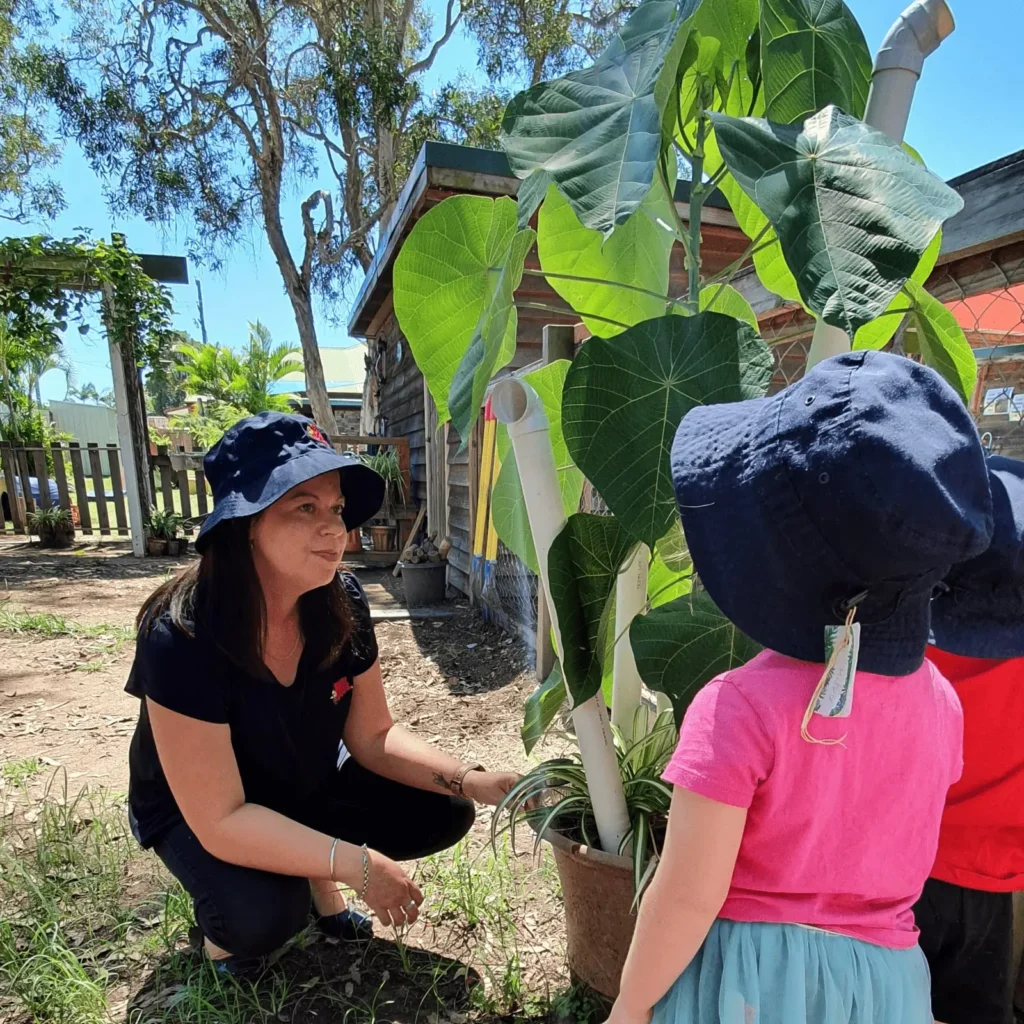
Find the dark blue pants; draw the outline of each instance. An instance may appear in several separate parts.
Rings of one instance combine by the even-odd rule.
[[[256,957],[272,953],[309,923],[310,891],[307,879],[275,874],[221,861],[207,852],[183,820],[154,842],[154,851],[192,897],[196,920],[204,935],[219,947],[238,957]],[[456,797],[419,790],[376,776],[350,760],[339,774],[339,791],[304,818],[302,823],[344,841],[367,846],[395,860],[404,862],[433,854],[453,846],[469,832],[474,820],[473,804]]]

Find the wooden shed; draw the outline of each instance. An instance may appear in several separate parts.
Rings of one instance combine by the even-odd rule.
[[[380,435],[408,437],[414,502],[427,502],[428,528],[451,539],[449,584],[470,597],[470,571],[479,464],[479,437],[472,437],[464,449],[453,427],[438,428],[436,409],[397,322],[393,309],[392,270],[399,250],[418,218],[439,202],[453,195],[515,196],[520,182],[512,173],[504,153],[428,141],[419,154],[353,306],[349,327],[350,335],[369,340],[368,372],[364,397],[364,428]],[[575,325],[578,319],[542,277],[526,275],[515,298],[565,310],[565,315],[519,307],[517,347],[510,369],[520,369],[542,360],[542,329],[549,324]],[[721,193],[706,199],[702,216],[702,259],[705,273],[715,273],[740,257],[748,245]],[[673,286],[679,294],[686,290],[682,248],[675,245],[671,268]],[[688,219],[689,183],[680,182],[674,199],[683,219]],[[535,248],[527,257],[527,268],[540,268]]]

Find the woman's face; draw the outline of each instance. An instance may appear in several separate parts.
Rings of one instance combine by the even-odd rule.
[[[250,532],[256,569],[262,580],[280,584],[286,581],[300,594],[327,585],[335,577],[345,549],[347,532],[342,516],[344,505],[339,473],[335,471],[316,477],[293,488],[255,519]]]

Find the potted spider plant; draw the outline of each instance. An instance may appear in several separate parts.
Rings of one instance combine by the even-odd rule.
[[[168,552],[168,538],[169,532],[173,535],[174,530],[172,517],[176,514],[172,510],[162,509],[152,505],[149,511],[147,519],[147,551],[149,555],[157,557],[166,556]]]
[[[388,447],[371,454],[367,453],[361,456],[362,461],[381,476],[385,483],[384,499],[380,510],[371,522],[368,528],[373,551],[377,553],[397,553],[397,523],[395,519],[395,509],[405,504],[405,489],[397,452],[393,447]]]
[[[177,557],[182,551],[182,543],[184,519],[182,515],[172,510],[168,510],[165,516],[163,525],[164,535],[167,545],[166,552],[169,557]]]
[[[645,687],[678,724],[695,692],[717,674],[748,660],[758,648],[729,623],[694,581],[668,471],[671,443],[681,418],[696,405],[762,397],[772,384],[774,362],[749,302],[731,282],[739,272],[756,274],[766,290],[810,314],[815,324],[811,360],[854,348],[883,348],[903,329],[914,351],[969,401],[978,375],[974,353],[952,314],[923,288],[941,248],[941,225],[962,208],[962,200],[889,131],[902,127],[882,113],[886,75],[872,83],[872,60],[856,18],[840,0],[642,0],[595,63],[552,82],[542,82],[513,98],[503,118],[501,143],[520,182],[517,198],[453,195],[419,217],[398,255],[393,272],[395,312],[442,420],[468,439],[488,395],[497,419],[500,468],[490,502],[501,541],[537,573],[551,613],[558,669],[528,701],[523,737],[531,748],[568,703],[579,757],[544,763],[524,780],[502,808],[553,844],[565,891],[571,969],[584,981],[613,997],[632,924],[629,908],[660,843],[655,761],[638,788],[622,755],[652,732],[640,710]],[[524,276],[543,277],[562,302],[550,311],[575,314],[590,336],[573,358],[491,383],[514,356],[519,302],[536,309],[536,288],[519,288]],[[703,205],[717,192],[750,242],[736,262],[714,273],[701,263]],[[584,480],[601,496],[611,515],[579,513]],[[915,18],[939,16],[945,9],[940,0],[914,6]],[[669,272],[680,249],[686,272],[682,288]],[[669,733],[660,714],[652,730],[664,741]]]
[[[75,531],[71,510],[55,507],[29,512],[27,518],[32,531],[36,533],[40,547],[46,548],[65,549],[72,547],[75,539]]]

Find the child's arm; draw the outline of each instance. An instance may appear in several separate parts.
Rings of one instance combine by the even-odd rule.
[[[647,1024],[653,1008],[683,972],[704,941],[727,896],[747,816],[747,810],[719,803],[675,786],[664,850],[651,886],[643,898],[632,943],[621,978],[620,993],[607,1024]]]

